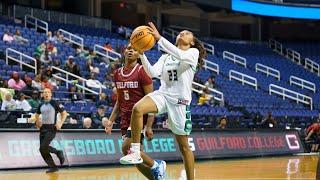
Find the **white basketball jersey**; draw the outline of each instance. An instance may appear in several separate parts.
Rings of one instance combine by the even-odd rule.
[[[148,74],[152,77],[158,77],[161,81],[161,85],[158,91],[172,98],[177,99],[180,101],[186,100],[188,102],[181,102],[183,103],[190,104],[191,100],[192,84],[194,76],[197,66],[198,62],[199,52],[197,48],[191,48],[185,51],[179,49],[164,38],[163,37],[158,41],[158,45],[167,53],[161,56],[156,64],[152,66],[150,64],[147,60],[146,56],[140,56],[143,66]]]

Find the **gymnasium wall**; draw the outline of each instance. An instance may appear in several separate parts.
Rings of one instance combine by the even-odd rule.
[[[210,131],[194,131],[189,138],[190,147],[194,153],[197,160],[202,159],[238,157],[291,154],[305,152],[300,140],[298,132],[294,130],[280,130],[254,131],[236,130],[224,131],[212,130]],[[64,130],[57,133],[56,137],[51,145],[59,149],[63,149],[66,157],[65,166],[97,165],[108,164],[119,164],[119,160],[121,156],[121,146],[122,142],[119,131],[114,132],[110,135],[106,135],[104,131],[94,130]],[[42,167],[46,166],[39,153],[39,133],[35,130],[8,130],[4,129],[0,131],[0,169],[27,168]],[[172,134],[167,131],[154,131],[154,139],[150,142],[144,140],[144,151],[148,153],[151,157],[158,159],[163,159],[169,161],[181,161],[178,145]],[[59,162],[55,155],[53,155],[55,162]]]

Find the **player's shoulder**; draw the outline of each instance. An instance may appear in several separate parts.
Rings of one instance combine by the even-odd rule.
[[[186,51],[188,51],[195,54],[199,54],[199,50],[196,48],[190,48]]]

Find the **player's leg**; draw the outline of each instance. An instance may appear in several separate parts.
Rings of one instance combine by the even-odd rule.
[[[50,130],[42,130],[40,133],[40,148],[39,148],[41,156],[42,156],[44,160],[48,165],[50,169],[46,172],[52,172],[57,171],[57,168],[53,160],[49,150],[49,145],[54,138],[55,136],[55,132],[53,132]]]
[[[186,135],[175,135],[177,141],[179,146],[180,151],[182,155],[185,168],[187,177],[188,180],[193,180],[194,178],[194,157],[193,153],[190,149],[188,142],[188,136]]]
[[[150,168],[152,165],[150,167],[150,164],[153,164],[153,160],[148,156],[142,152],[141,153],[141,157],[142,157],[144,162],[136,165],[137,169],[147,178],[152,180],[153,179],[154,179],[153,175]],[[122,145],[122,149],[123,155],[127,155],[127,153],[130,149],[131,144],[132,140],[131,138],[125,138],[123,143]]]
[[[192,129],[191,117],[190,106],[188,105],[178,105],[170,103],[168,103],[168,123],[169,127],[174,134],[179,146],[179,149],[182,155],[185,168],[187,177],[188,180],[193,180],[194,178],[194,156],[189,146],[188,140],[188,136],[190,133]]]
[[[143,128],[143,115],[149,113],[157,113],[158,111],[157,107],[155,103],[149,96],[146,96],[141,99],[141,100],[137,102],[133,108],[131,118],[131,132],[132,142],[135,143],[140,143],[141,135],[141,131]]]

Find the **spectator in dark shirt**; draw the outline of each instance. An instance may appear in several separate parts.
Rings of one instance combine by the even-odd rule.
[[[273,116],[272,117],[272,112],[269,112],[267,116],[267,117],[264,118],[261,123],[261,128],[274,128],[277,124],[277,123]]]
[[[69,71],[67,72],[72,72],[75,65],[74,58],[73,56],[69,56],[67,61],[66,62],[64,66],[64,70]]]
[[[225,117],[220,118],[218,126],[215,128],[220,129],[226,129],[227,125],[227,117],[223,116]]]
[[[91,119],[92,119],[92,122],[95,126],[102,127],[102,119],[106,117],[107,119],[106,113],[105,115],[106,107],[102,105],[101,104],[98,108],[96,113],[94,114],[93,115]]]
[[[101,105],[105,106],[105,107],[109,105],[109,102],[105,93],[101,93],[99,96],[99,99],[97,103],[96,103],[99,108]]]
[[[32,80],[31,78],[27,76],[28,77],[25,77],[26,86],[22,89],[23,93],[28,96],[32,96],[33,91],[37,89],[33,87],[32,84]]]

